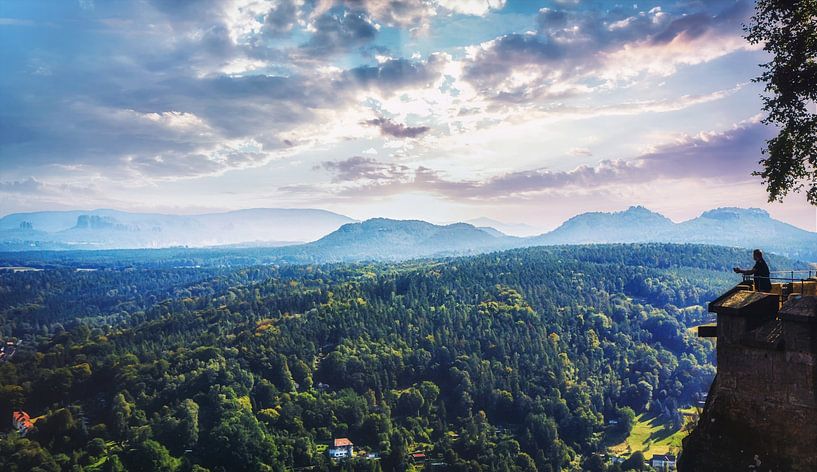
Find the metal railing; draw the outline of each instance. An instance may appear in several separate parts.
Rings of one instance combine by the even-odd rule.
[[[770,271],[770,279],[784,279],[790,281],[806,281],[813,278],[817,277],[817,270],[799,269],[801,270],[790,270],[774,271]],[[771,274],[789,274],[789,277],[771,277]],[[806,274],[806,277],[795,277],[795,274]]]
[[[802,270],[793,270],[771,271],[769,277],[758,276],[747,274],[743,274],[743,282],[752,283],[752,287],[756,290],[754,283],[755,280],[760,279],[769,280],[770,283],[775,282],[781,283],[784,287],[783,292],[788,292],[786,295],[794,292],[794,284],[800,283],[800,293],[804,292],[805,283],[817,281],[817,270],[800,269]],[[788,285],[788,291],[784,288]]]

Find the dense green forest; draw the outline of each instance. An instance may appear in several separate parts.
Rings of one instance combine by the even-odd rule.
[[[626,434],[637,414],[648,412],[679,422],[678,410],[708,388],[714,374],[712,345],[691,335],[686,329],[707,319],[705,304],[736,281],[727,269],[750,258],[748,251],[697,245],[646,244],[531,248],[470,257],[388,264],[291,265],[207,268],[112,267],[79,272],[63,263],[39,272],[0,272],[0,336],[22,342],[12,360],[0,363],[0,465],[5,471],[404,470],[421,467],[444,470],[619,470],[633,464],[608,465],[602,458],[606,438]],[[349,438],[361,454],[350,460],[332,462],[325,451],[332,438]],[[11,429],[10,417],[13,410],[24,409],[34,420],[34,429],[23,438]]]

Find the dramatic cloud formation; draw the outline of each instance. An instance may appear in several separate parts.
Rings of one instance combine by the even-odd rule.
[[[699,64],[750,46],[740,36],[741,23],[750,13],[752,3],[743,0],[735,2],[707,2],[703,10],[683,10],[668,12],[658,6],[646,11],[632,12],[618,5],[608,9],[540,8],[537,21],[539,31],[507,34],[472,48],[465,66],[465,78],[484,93],[496,99],[522,102],[544,96],[555,97],[591,91],[595,88],[610,86],[609,80],[632,79],[642,73],[669,75],[681,64]]]
[[[359,217],[378,215],[424,217],[413,212],[427,207],[431,219],[446,220],[476,216],[529,218],[551,201],[572,211],[591,209],[594,201],[630,204],[650,182],[681,192],[707,182],[741,189],[732,196],[725,189],[715,201],[735,204],[764,197],[761,185],[751,178],[767,130],[757,123],[759,86],[751,81],[765,57],[743,40],[741,26],[752,12],[749,0],[636,4],[603,1],[443,0],[233,0],[109,2],[53,1],[4,4],[0,25],[0,59],[5,67],[0,83],[0,213],[61,206],[115,206],[123,208],[233,208],[245,206],[324,206]],[[701,199],[687,205],[707,206]]]
[[[466,180],[458,181],[447,179],[440,173],[422,166],[410,171],[407,166],[382,163],[372,158],[355,157],[342,161],[324,163],[322,167],[335,173],[334,182],[358,183],[358,185],[341,189],[342,194],[372,193],[378,195],[385,195],[408,191],[433,192],[450,199],[490,199],[514,197],[567,188],[598,188],[609,186],[641,184],[661,180],[711,180],[733,182],[751,180],[751,173],[757,169],[757,161],[752,157],[755,151],[771,134],[756,118],[722,132],[703,132],[693,136],[681,136],[674,142],[661,145],[650,152],[630,160],[604,160],[594,165],[582,165],[568,171],[552,171],[544,168],[506,173],[483,181]]]

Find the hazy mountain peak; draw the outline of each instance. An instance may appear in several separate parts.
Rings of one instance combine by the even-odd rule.
[[[354,222],[346,224],[343,226],[365,229],[378,229],[399,230],[422,227],[425,228],[435,226],[430,223],[420,220],[401,220],[379,217],[365,220],[361,222]]]
[[[78,215],[75,226],[71,229],[77,230],[84,229],[93,229],[91,230],[103,229],[124,230],[128,229],[126,225],[121,224],[118,220],[112,217],[89,214]]]
[[[613,212],[612,215],[621,215],[632,218],[648,218],[668,222],[672,221],[660,213],[651,210],[643,206],[639,205],[634,205],[636,206],[631,206],[627,209],[623,211],[619,212]]]
[[[630,207],[622,213],[629,214],[652,215],[664,216],[658,213],[648,209],[646,207],[639,205],[630,206]]]
[[[59,249],[81,248],[88,249],[124,248],[230,245],[246,243],[279,245],[284,242],[291,243],[313,241],[354,220],[339,214],[319,209],[253,208],[233,211],[192,215],[179,215],[129,212],[107,209],[35,212],[10,214],[0,219],[0,247],[7,249],[27,249],[33,247]]]
[[[507,235],[520,236],[518,237],[532,236],[541,234],[542,230],[529,224],[521,223],[508,223],[494,219],[485,217],[480,217],[478,218],[470,219],[463,222],[473,225],[478,228],[484,228],[488,227]]]
[[[361,222],[324,210],[270,209],[252,209],[200,215],[172,215],[132,213],[104,210],[15,214],[0,219],[0,248],[5,250],[46,249],[85,249],[228,245],[278,246],[307,241],[315,243],[294,246],[281,254],[294,259],[335,261],[339,260],[386,259],[391,260],[440,255],[469,254],[531,245],[664,242],[675,243],[700,243],[761,249],[807,260],[817,260],[817,234],[801,229],[771,218],[765,210],[754,208],[718,208],[705,212],[699,217],[677,224],[660,214],[641,206],[631,206],[625,210],[614,212],[593,212],[576,215],[551,232],[535,237],[510,237],[500,228],[488,225],[473,225],[466,221],[439,226],[425,221],[373,218]]]
[[[445,228],[458,229],[478,229],[474,225],[467,223],[462,222],[458,222],[456,223],[455,223],[444,226]]]
[[[741,217],[767,218],[771,218],[768,212],[759,208],[722,207],[715,209],[709,210],[701,214],[701,218],[708,218],[725,220],[726,219],[733,219]]]
[[[602,224],[611,224],[616,225],[623,221],[631,221],[635,220],[642,221],[649,221],[653,223],[664,224],[672,224],[672,221],[659,213],[650,210],[642,206],[631,206],[626,210],[615,212],[588,212],[577,215],[567,220],[562,226],[581,223],[597,225]]]
[[[348,231],[388,230],[392,231],[433,230],[445,229],[454,230],[478,230],[475,226],[465,223],[456,223],[445,225],[437,225],[421,220],[402,220],[378,217],[365,220],[361,222],[355,222],[344,224],[338,231]],[[330,233],[327,237],[332,235]]]
[[[418,220],[397,220],[385,218],[373,218],[362,222],[345,224],[337,230],[310,244],[291,248],[294,252],[316,251],[329,261],[379,259],[396,260],[437,255],[446,255],[467,254],[492,249],[498,249],[509,247],[513,238],[499,237],[467,223],[457,223],[446,225],[438,225]]]

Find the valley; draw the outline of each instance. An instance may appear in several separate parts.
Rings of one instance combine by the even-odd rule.
[[[66,263],[40,272],[0,272],[2,336],[22,342],[13,361],[0,363],[2,415],[19,408],[39,419],[24,440],[8,433],[0,442],[0,464],[54,470],[80,466],[85,470],[272,470],[305,467],[321,470],[418,470],[440,462],[450,470],[498,469],[521,470],[595,470],[614,438],[630,437],[630,448],[657,452],[665,439],[643,437],[645,424],[670,424],[707,389],[714,373],[712,344],[691,334],[687,328],[709,320],[704,305],[735,281],[727,271],[734,261],[747,257],[743,250],[692,245],[642,244],[526,248],[475,256],[386,263],[175,268],[142,266],[77,272]],[[345,462],[329,459],[325,445],[346,437],[360,453]]]

